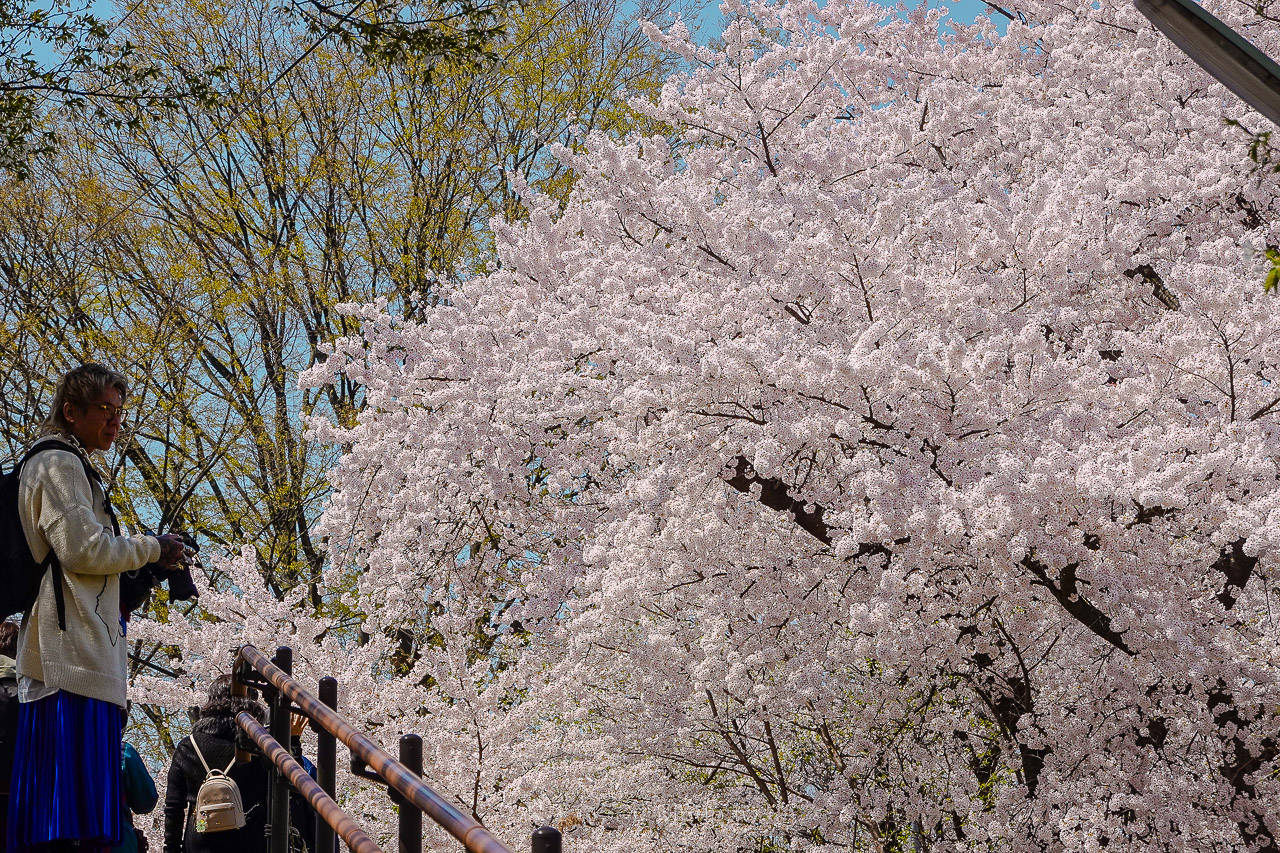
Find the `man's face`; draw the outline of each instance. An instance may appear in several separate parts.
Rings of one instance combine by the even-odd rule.
[[[118,388],[109,387],[98,400],[83,407],[69,403],[64,405],[64,415],[72,427],[72,433],[88,451],[107,451],[118,436],[123,420],[123,398]]]

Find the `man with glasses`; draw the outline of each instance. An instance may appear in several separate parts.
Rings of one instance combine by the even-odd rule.
[[[173,569],[183,562],[183,540],[177,535],[122,535],[103,481],[92,463],[92,454],[108,450],[120,434],[129,386],[123,376],[99,364],[86,364],[65,374],[59,382],[36,449],[48,441],[53,446],[28,457],[19,474],[19,515],[32,557],[40,562],[52,554],[51,568],[43,575],[37,601],[23,617],[18,643],[19,731],[11,786],[7,845],[10,852],[47,844],[50,851],[112,847],[120,842],[120,772],[127,672],[125,625],[120,606],[120,575],[151,563]]]

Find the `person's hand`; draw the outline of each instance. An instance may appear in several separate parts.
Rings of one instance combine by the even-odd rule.
[[[185,545],[180,535],[170,533],[156,537],[161,546],[161,554],[157,562],[164,569],[177,569],[183,564]]]
[[[304,714],[294,712],[291,714],[290,727],[291,738],[297,738],[301,736],[310,719]]]

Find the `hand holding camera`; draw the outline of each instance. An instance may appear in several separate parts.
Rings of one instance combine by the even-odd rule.
[[[199,567],[198,557],[199,545],[192,536],[184,531],[175,531],[156,537],[161,546],[161,554],[158,560],[121,576],[120,600],[122,613],[129,613],[145,605],[154,585],[167,582],[170,601],[182,601],[197,598],[198,594],[191,571],[192,566]]]
[[[160,561],[150,566],[152,574],[156,582],[167,582],[170,601],[190,600],[199,596],[191,572],[191,566],[199,567],[198,554],[199,546],[194,537],[184,531],[174,531],[160,537],[162,552]],[[176,556],[171,552],[175,542],[178,548]]]
[[[183,561],[186,551],[186,543],[181,532],[172,532],[156,537],[161,547],[160,557],[153,565],[167,569],[176,569]]]

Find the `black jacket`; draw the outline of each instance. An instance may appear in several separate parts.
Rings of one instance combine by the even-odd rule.
[[[169,770],[164,809],[164,853],[267,853],[266,827],[269,820],[268,793],[269,768],[265,759],[258,755],[246,763],[234,765],[228,773],[239,787],[247,824],[242,829],[203,834],[195,832],[193,808],[197,792],[205,777],[205,771],[189,739],[185,739],[177,745]],[[233,718],[228,716],[201,717],[194,725],[193,733],[210,768],[225,769],[233,758],[237,729]]]
[[[170,766],[164,812],[164,853],[268,853],[266,827],[270,820],[269,808],[270,770],[267,760],[256,752],[246,736],[239,735],[233,716],[218,715],[202,718],[195,723],[193,731],[209,769],[225,769],[232,759],[237,736],[242,748],[255,754],[251,761],[233,766],[228,774],[239,786],[247,824],[242,829],[210,833],[197,833],[194,828],[194,806],[196,795],[205,778],[205,771],[189,739],[185,737],[177,747]],[[308,850],[315,850],[316,814],[299,794],[290,790],[290,821],[297,834],[292,836],[291,850],[297,850],[298,842]],[[293,757],[304,763],[299,742],[295,740],[290,744]]]
[[[1,805],[7,805],[7,796],[9,791],[18,730],[19,698],[15,664],[12,658],[0,655],[0,791]]]

